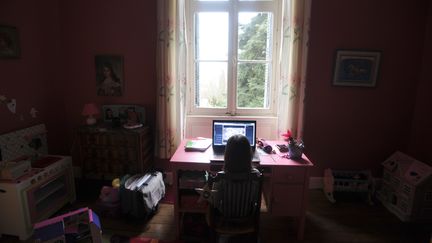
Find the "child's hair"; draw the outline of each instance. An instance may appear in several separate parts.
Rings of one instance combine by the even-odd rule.
[[[250,144],[248,140],[245,136],[239,134],[230,137],[227,142],[225,150],[224,159],[225,164],[224,165],[224,170],[227,172],[237,173],[238,172],[250,172],[252,168],[251,163],[252,157],[252,153]]]

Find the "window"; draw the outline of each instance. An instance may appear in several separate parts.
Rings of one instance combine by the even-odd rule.
[[[277,10],[281,9],[277,0],[187,0],[187,16],[188,30],[190,44],[188,79],[190,83],[187,95],[190,115],[247,115],[251,116],[274,115],[276,109],[275,96],[276,84],[275,79],[276,63],[277,31],[279,14]]]

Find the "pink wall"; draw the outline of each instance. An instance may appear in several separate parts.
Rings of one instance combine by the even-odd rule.
[[[322,175],[322,169],[329,167],[340,169],[372,169],[376,174],[380,169],[380,164],[386,157],[397,149],[406,150],[408,144],[415,157],[431,159],[429,139],[431,118],[427,118],[430,99],[427,92],[432,86],[426,71],[431,62],[428,58],[431,52],[431,16],[426,20],[426,1],[380,1],[368,0],[357,2],[338,0],[324,1],[313,1],[312,10],[305,119],[305,139],[308,155],[316,165],[312,174],[316,176]],[[81,0],[73,1],[19,1],[5,0],[0,2],[0,23],[17,26],[20,31],[22,55],[20,59],[0,60],[0,93],[18,99],[18,113],[25,114],[24,121],[20,121],[18,116],[11,115],[4,106],[0,106],[0,134],[41,122],[47,123],[51,152],[69,153],[74,139],[72,130],[85,121],[80,114],[84,103],[95,102],[100,105],[133,103],[146,106],[149,124],[155,128],[156,96],[156,0],[148,1],[133,0],[127,1],[102,0],[88,1]],[[382,60],[376,88],[335,87],[331,85],[335,49],[373,49],[382,51]],[[125,90],[123,97],[98,97],[96,93],[94,59],[96,54],[117,54],[124,56]],[[30,119],[28,112],[33,106],[40,111],[37,119]],[[412,130],[413,138],[409,144],[411,124],[414,115]],[[425,40],[424,35],[426,22],[429,31]],[[423,63],[422,58],[423,43],[426,43]],[[422,75],[418,77],[420,65],[424,67]],[[417,92],[416,86],[419,77],[421,82]]]
[[[84,103],[95,102],[100,105],[105,104],[139,104],[146,108],[148,125],[155,128],[156,90],[156,0],[148,1],[135,0],[131,1],[59,1],[55,0],[45,1],[16,1],[8,0],[0,2],[0,24],[17,26],[20,33],[22,56],[18,59],[0,60],[0,94],[17,99],[17,113],[24,116],[23,122],[18,115],[12,115],[4,105],[0,105],[0,134],[40,123],[46,123],[49,135],[48,140],[51,153],[70,154],[74,138],[72,130],[84,122],[81,112]],[[122,97],[100,97],[96,95],[96,84],[94,58],[98,54],[113,54],[122,55],[124,59],[124,71],[125,89]],[[39,110],[37,119],[30,118],[29,112],[32,106]]]
[[[432,0],[429,0],[429,7],[426,31],[426,37],[424,43],[423,59],[421,73],[418,86],[416,104],[411,135],[411,142],[408,150],[418,159],[426,163],[432,164],[432,115],[432,100],[431,96],[432,86],[432,79],[430,74],[430,70],[432,66],[432,62],[431,58],[432,54]]]
[[[99,105],[108,104],[136,104],[143,105],[146,109],[148,124],[154,129],[156,106],[156,68],[155,64],[156,56],[156,0],[147,1],[135,0],[125,1],[103,0],[91,1],[80,0],[76,1],[60,1],[60,12],[62,57],[59,62],[61,73],[59,80],[63,85],[67,128],[66,132],[68,146],[71,146],[73,138],[73,129],[85,123],[85,118],[80,115],[85,103],[94,102]],[[122,55],[124,60],[124,92],[122,97],[110,97],[96,96],[96,78],[94,57],[99,54],[109,54]]]
[[[371,169],[375,174],[380,170],[380,163],[395,150],[404,150],[407,144],[415,99],[415,94],[424,34],[426,1],[411,1],[393,0],[377,1],[373,0],[357,1],[330,0],[328,1],[313,1],[312,8],[310,43],[308,62],[304,136],[308,155],[316,165],[312,175],[319,176],[324,168],[345,169]],[[382,51],[382,57],[378,80],[375,88],[337,87],[331,85],[334,65],[335,49],[369,49]]]
[[[19,1],[7,0],[0,2],[0,24],[14,26],[18,28],[20,41],[21,55],[19,59],[0,59],[0,95],[4,95],[9,98],[15,98],[17,101],[17,113],[14,115],[8,111],[5,105],[0,104],[0,134],[12,131],[40,123],[46,123],[48,131],[48,140],[53,150],[57,150],[56,139],[58,132],[63,130],[63,122],[61,118],[64,116],[61,97],[57,89],[57,66],[55,65],[59,57],[58,34],[59,33],[57,1]],[[38,109],[37,118],[32,118],[29,113],[32,107]]]

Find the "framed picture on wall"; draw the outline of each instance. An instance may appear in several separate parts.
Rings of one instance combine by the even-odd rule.
[[[381,52],[377,51],[368,51],[346,50],[337,50],[336,53],[334,73],[333,81],[333,85],[340,86],[350,86],[371,87],[375,87],[377,79],[379,67],[380,62]]]
[[[18,58],[20,55],[20,50],[18,32],[16,27],[0,25],[0,58],[4,59],[7,58]]]
[[[95,58],[96,75],[97,85],[97,95],[102,96],[122,96],[124,90],[123,69],[123,57],[116,55],[96,55]]]

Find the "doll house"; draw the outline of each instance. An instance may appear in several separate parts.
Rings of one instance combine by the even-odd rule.
[[[378,198],[388,210],[394,214],[403,221],[426,221],[430,222],[432,219],[432,167],[429,166],[401,152],[396,152],[382,163],[384,170],[382,187],[377,194]]]

